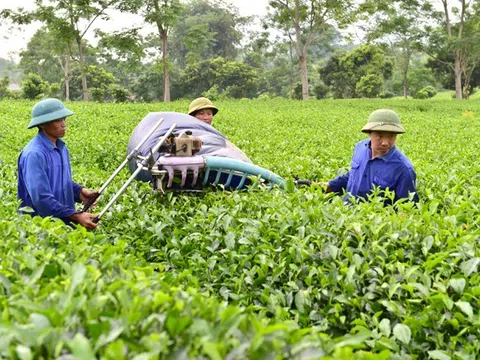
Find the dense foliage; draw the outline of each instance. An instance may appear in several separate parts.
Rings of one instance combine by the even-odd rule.
[[[262,359],[474,359],[480,350],[479,301],[480,232],[478,143],[480,103],[426,100],[329,100],[304,102],[283,100],[219,101],[220,110],[213,123],[258,164],[290,179],[294,176],[327,181],[348,168],[354,144],[366,136],[359,131],[372,109],[391,108],[398,112],[408,132],[398,138],[398,145],[416,166],[420,202],[416,208],[405,202],[397,210],[383,206],[380,198],[350,206],[344,205],[340,197],[322,193],[319,188],[303,188],[293,192],[257,188],[243,192],[205,191],[200,194],[155,194],[148,184],[134,182],[93,232],[69,228],[57,220],[23,217],[16,214],[16,162],[18,154],[36,131],[26,129],[32,102],[0,102],[2,137],[0,144],[0,217],[0,357],[19,359],[75,358],[82,359],[155,359],[159,358]],[[124,159],[127,141],[133,128],[149,111],[186,111],[188,101],[167,104],[122,104],[68,103],[76,114],[68,120],[67,142],[71,154],[74,179],[90,188],[98,188]],[[123,171],[100,200],[101,209],[129,174]]]
[[[23,28],[35,22],[42,26],[29,41],[25,49],[18,52],[20,59],[18,67],[5,60],[0,61],[0,71],[18,84],[18,72],[25,78],[32,72],[54,88],[50,90],[67,100],[123,101],[165,101],[202,96],[225,98],[285,97],[292,98],[354,98],[361,97],[380,98],[397,96],[425,98],[425,91],[417,96],[419,90],[430,85],[438,90],[455,89],[457,98],[468,98],[480,84],[479,70],[480,56],[479,36],[480,18],[480,0],[454,2],[439,6],[434,0],[364,0],[360,1],[296,0],[269,1],[263,16],[240,16],[237,8],[222,0],[81,0],[36,0],[33,9],[16,8],[14,3],[0,9],[0,31],[8,38],[6,23]],[[116,21],[116,13],[126,18],[140,18],[139,23],[129,24],[110,32],[106,30]],[[0,93],[0,97],[29,97],[31,92]],[[109,22],[108,26],[100,24],[99,19]]]

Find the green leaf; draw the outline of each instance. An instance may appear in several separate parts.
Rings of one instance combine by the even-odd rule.
[[[233,232],[228,232],[225,237],[225,244],[229,250],[233,250],[235,247],[235,233]]]
[[[216,344],[212,342],[208,342],[203,343],[203,351],[207,354],[210,359],[215,360],[222,360],[222,357],[219,352]]]
[[[379,327],[381,331],[387,338],[390,337],[391,331],[391,327],[390,320],[386,318],[383,318],[379,324]]]
[[[16,353],[20,360],[32,360],[33,358],[33,356],[30,348],[23,345],[17,345],[15,349]]]
[[[406,325],[399,323],[394,326],[393,331],[394,337],[398,340],[407,345],[410,343],[411,337],[411,332],[410,328]]]
[[[82,334],[76,334],[74,338],[67,343],[73,354],[77,359],[88,360],[95,360],[96,358],[92,350],[89,340]]]
[[[436,350],[432,350],[434,351],[428,351],[428,354],[430,359],[441,360],[451,360],[451,357],[447,355],[444,351]]]
[[[71,286],[72,290],[76,289],[77,286],[82,283],[86,275],[87,271],[85,266],[81,263],[75,263],[73,266],[72,271]]]
[[[305,309],[304,310],[305,299],[304,292],[305,291],[301,290],[297,292],[294,299],[296,308],[297,308],[299,312],[303,313]]]
[[[460,266],[465,276],[470,276],[472,273],[477,271],[477,268],[480,263],[480,258],[476,257],[474,257],[467,261],[462,263]]]
[[[455,302],[455,304],[464,314],[468,316],[469,320],[473,318],[473,310],[471,304],[468,302],[462,301],[459,301]]]
[[[49,319],[45,316],[41,314],[33,313],[29,316],[31,322],[35,327],[35,328],[39,329],[51,327],[51,324]]]
[[[356,346],[364,344],[365,341],[371,337],[371,332],[367,330],[363,330],[353,335],[347,335],[343,337],[342,336],[336,344],[335,343],[335,348],[340,348],[346,346]]]
[[[449,285],[456,293],[461,294],[463,293],[466,283],[466,280],[463,278],[456,278],[450,280]]]

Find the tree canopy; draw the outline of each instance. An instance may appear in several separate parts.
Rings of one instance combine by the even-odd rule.
[[[223,0],[81,0],[35,0],[36,8],[28,11],[13,6],[0,12],[0,18],[22,27],[37,22],[42,25],[19,54],[18,64],[4,61],[3,74],[16,83],[38,74],[42,82],[49,84],[50,91],[60,88],[59,97],[74,100],[88,100],[93,88],[95,101],[117,101],[112,94],[129,101],[161,101],[205,95],[217,97],[237,97],[280,96],[307,100],[310,96],[342,98],[355,97],[414,96],[426,87],[454,90],[457,98],[467,98],[480,84],[480,1],[383,0],[337,1],[269,0],[267,15],[261,18],[240,16],[238,9]],[[95,25],[99,19],[109,22],[112,11],[137,15],[145,25],[108,31]],[[14,96],[9,91],[1,96]],[[103,79],[102,85],[95,79]]]

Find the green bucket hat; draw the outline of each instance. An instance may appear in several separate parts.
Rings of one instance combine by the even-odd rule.
[[[385,109],[376,110],[370,114],[367,124],[363,127],[361,131],[367,133],[373,131],[399,133],[405,133],[405,130],[400,123],[400,119],[397,113],[391,110]]]
[[[196,111],[204,109],[212,109],[213,115],[214,115],[218,112],[218,108],[207,98],[205,97],[201,97],[194,100],[190,103],[188,113],[189,115],[193,115]]]
[[[36,103],[32,109],[32,118],[28,126],[28,129],[46,123],[69,116],[74,114],[73,112],[65,107],[65,106],[60,100],[53,98],[48,98]]]

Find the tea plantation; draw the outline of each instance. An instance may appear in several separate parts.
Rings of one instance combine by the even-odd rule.
[[[480,160],[480,100],[461,101],[367,100],[292,101],[280,100],[219,101],[214,125],[256,163],[291,180],[295,177],[325,181],[348,169],[354,145],[366,136],[360,130],[373,109],[390,108],[398,112],[408,133],[398,137],[397,145],[411,160],[416,170],[420,202],[416,208],[406,201],[396,209],[384,206],[380,196],[352,206],[343,205],[341,198],[312,187],[285,192],[258,187],[242,192],[207,190],[199,194],[170,194],[160,196],[146,183],[133,183],[93,231],[65,226],[61,221],[16,215],[16,163],[19,152],[37,131],[26,129],[33,102],[0,102],[0,329],[0,358],[7,359],[364,359],[476,359],[480,351]],[[98,189],[124,159],[129,136],[136,125],[150,111],[187,111],[188,100],[166,104],[120,104],[68,103],[75,115],[68,118],[66,142],[70,150],[74,180],[92,189]],[[124,169],[100,199],[99,210],[130,175]]]

